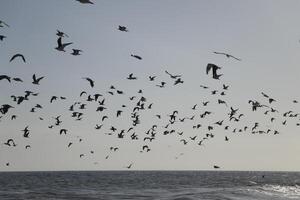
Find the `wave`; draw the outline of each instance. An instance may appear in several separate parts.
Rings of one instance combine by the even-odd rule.
[[[267,184],[265,185],[248,189],[249,192],[254,192],[270,196],[278,197],[282,197],[292,199],[300,199],[300,187],[299,185],[289,186],[275,185]]]

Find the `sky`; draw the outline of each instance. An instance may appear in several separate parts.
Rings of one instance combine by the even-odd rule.
[[[284,118],[282,114],[290,110],[298,114],[300,106],[292,100],[300,100],[297,88],[300,83],[299,77],[300,71],[299,64],[300,40],[299,12],[300,2],[296,0],[229,0],[225,1],[179,0],[124,0],[92,0],[94,4],[82,4],[74,0],[53,0],[49,1],[29,0],[10,0],[0,2],[0,19],[10,26],[0,28],[0,35],[8,36],[0,44],[0,74],[23,78],[24,83],[0,81],[0,105],[9,104],[15,107],[0,118],[0,171],[60,170],[125,170],[132,162],[132,170],[213,170],[214,165],[220,166],[222,170],[247,170],[300,171],[300,134],[299,117]],[[153,104],[152,108],[139,111],[141,123],[122,139],[117,137],[117,133],[132,127],[131,114],[133,108],[141,95],[147,98],[145,105]],[[101,113],[95,111],[99,103],[86,101],[87,95],[79,96],[82,91],[92,94],[99,93],[103,95],[107,109]],[[87,104],[85,110],[75,109],[84,113],[82,121],[75,121],[68,109],[75,101]],[[63,42],[73,42],[64,52],[60,52],[55,49],[57,42],[56,29],[64,32],[70,37],[62,37]],[[12,101],[11,95],[24,95],[24,90],[31,90],[40,94],[18,105]],[[214,63],[222,68],[218,72],[224,75],[218,81],[206,74],[207,63]],[[256,100],[280,112],[263,114],[271,108],[264,107],[253,113],[249,100]],[[238,114],[245,114],[238,123],[229,121],[230,106],[238,110]],[[145,134],[155,123],[158,127],[153,142],[144,141]],[[183,84],[173,85],[174,81],[166,74],[165,69],[172,74],[182,76]],[[168,128],[164,128],[174,110],[178,110],[177,121]],[[259,123],[259,130],[273,130],[269,134],[250,133],[255,122]],[[31,83],[33,74],[46,77],[37,86]],[[125,93],[111,95],[107,93],[111,84]],[[229,53],[242,60],[240,61],[212,53],[215,51]],[[10,58],[17,53],[23,54],[27,60],[25,64],[18,58],[9,63]],[[60,116],[63,123],[51,129],[47,127],[55,123],[54,117]],[[14,139],[17,147],[10,147],[3,144],[10,138]],[[24,138],[21,131],[28,125],[30,132],[29,138]],[[60,100],[50,103],[51,96],[64,96],[67,100]],[[201,146],[197,144],[209,132],[215,136],[205,140]],[[82,50],[82,55],[74,56],[70,54],[73,48]],[[91,88],[84,77],[89,77],[95,81],[95,87]],[[223,83],[230,86],[225,96],[221,96]],[[178,119],[194,115],[195,119],[181,123]],[[265,93],[276,100],[271,105],[261,92]],[[213,113],[202,120],[199,115],[206,110]],[[44,107],[33,113],[29,112],[38,103]],[[117,128],[116,134],[108,135],[111,125]],[[126,26],[129,31],[124,33],[118,30],[119,25]],[[217,104],[218,98],[227,102],[228,106]],[[246,126],[250,127],[247,131],[233,132],[235,128],[239,130]],[[129,137],[135,131],[139,139],[135,141]],[[163,131],[174,129],[174,133],[163,136]],[[126,80],[131,72],[138,80]],[[156,87],[162,81],[166,82],[166,88]],[[141,149],[146,144],[151,149],[148,153]],[[67,135],[60,135],[59,130],[68,129]],[[115,117],[117,110],[124,110],[120,117]],[[213,123],[224,119],[223,127]],[[142,60],[132,58],[131,54],[142,56]],[[100,118],[105,115],[110,116],[103,123]],[[104,124],[100,130],[95,129],[96,124]],[[155,81],[149,81],[148,76],[156,76]],[[110,151],[110,147],[119,147],[116,152]],[[207,107],[202,106],[203,101],[210,101]],[[211,90],[218,90],[217,95],[211,95]],[[191,128],[197,124],[203,125],[198,129]],[[211,131],[206,130],[209,125],[215,128]],[[133,102],[128,99],[132,96],[137,96]],[[13,114],[19,116],[14,120],[10,119]],[[203,89],[199,85],[206,85],[210,89]],[[182,139],[187,140],[187,145],[183,145]],[[273,122],[269,122],[271,117],[277,118]],[[197,136],[195,141],[190,140],[192,136]],[[274,130],[278,130],[280,134],[274,135]],[[229,130],[223,129],[226,125],[230,126]],[[190,109],[197,103],[196,110]],[[143,90],[143,94],[138,94],[139,89]],[[184,132],[182,137],[176,132]],[[154,116],[160,113],[161,119]],[[281,124],[286,119],[287,125]],[[26,144],[32,147],[25,149]],[[224,140],[226,135],[230,141]],[[70,141],[72,147],[67,147]]]

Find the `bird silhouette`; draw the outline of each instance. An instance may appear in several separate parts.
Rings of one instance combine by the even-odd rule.
[[[19,54],[16,54],[11,57],[10,62],[12,62],[15,58],[19,57],[24,61],[22,62],[26,63],[25,57],[21,54],[17,53]]]
[[[137,78],[138,77],[134,77],[132,72],[131,74],[128,74],[130,75],[126,78],[129,80],[136,80]]]
[[[32,83],[38,85],[39,85],[39,82],[45,77],[43,76],[38,78],[37,79],[35,74],[34,73],[32,77],[33,81]]]
[[[71,54],[75,56],[81,55],[80,52],[84,52],[82,50],[78,49],[72,49],[73,51]]]
[[[228,58],[233,58],[239,61],[241,61],[241,59],[235,57],[229,54],[220,52],[213,52],[216,54],[224,55]]]
[[[91,78],[85,77],[83,79],[87,80],[92,88],[94,87],[94,82]]]
[[[89,0],[75,0],[83,4],[95,4]]]
[[[213,74],[212,78],[214,79],[218,79],[217,80],[224,74],[217,74],[217,70],[221,69],[222,68],[214,64],[210,63],[208,63],[206,69],[206,74],[208,74],[212,69],[212,76]]]
[[[131,57],[133,57],[139,60],[142,60],[142,57],[134,54],[131,54]]]
[[[173,75],[166,70],[165,69],[165,73],[169,75],[171,77],[169,78],[176,79],[177,79],[181,77],[181,75]]]
[[[118,30],[124,32],[128,32],[129,31],[126,26],[123,26],[119,25],[118,28]]]
[[[6,75],[0,75],[0,81],[4,79],[5,79],[9,82],[11,82],[11,77],[10,77]]]
[[[67,47],[69,45],[74,44],[72,42],[70,43],[62,43],[62,37],[59,37],[57,41],[57,47],[55,47],[56,50],[65,52],[65,47]]]

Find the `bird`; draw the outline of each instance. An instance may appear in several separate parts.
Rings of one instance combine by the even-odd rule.
[[[89,81],[91,87],[93,88],[94,86],[94,81],[90,78],[86,77],[82,78],[88,81]]]
[[[39,82],[45,77],[43,76],[38,78],[37,79],[35,74],[34,73],[32,77],[33,81],[32,83],[38,85],[39,85]]]
[[[217,70],[221,69],[222,68],[214,64],[210,63],[208,63],[206,69],[206,74],[208,74],[212,69],[212,76],[213,74],[212,78],[214,79],[218,79],[217,80],[224,74],[217,74]]]
[[[21,57],[24,63],[26,63],[25,57],[21,54],[18,53],[18,54],[13,55],[10,60],[11,63],[15,58],[20,57]]]
[[[169,78],[176,79],[177,79],[181,77],[181,75],[174,75],[170,74],[166,69],[165,72],[165,73],[169,75],[171,77]]]
[[[137,78],[138,77],[134,77],[132,72],[131,74],[128,74],[130,75],[126,78],[129,80],[136,80]]]
[[[95,4],[89,0],[75,0],[83,4]]]
[[[3,104],[0,108],[0,113],[4,115],[5,114],[10,110],[8,109],[14,108],[14,107],[8,104]]]
[[[75,56],[80,55],[81,55],[80,52],[84,52],[82,50],[78,49],[72,49],[73,51],[71,54]]]
[[[133,57],[139,60],[142,60],[142,57],[134,54],[131,54],[131,57]]]
[[[131,165],[126,166],[127,169],[130,169],[132,167],[133,163],[129,164]]]
[[[14,77],[16,78],[11,79],[17,82],[22,82],[24,81],[20,78]]]
[[[229,54],[220,52],[213,52],[216,54],[224,55],[228,58],[233,58],[239,61],[241,61],[241,59],[235,57]]]
[[[57,41],[57,45],[59,46],[55,47],[56,50],[65,52],[65,47],[74,43],[70,42],[71,43],[62,43],[62,37],[59,37]]]
[[[60,135],[64,133],[66,136],[67,132],[67,129],[61,129],[60,131]]]
[[[155,81],[153,80],[157,77],[155,76],[150,76],[148,77],[150,81]]]
[[[24,132],[23,135],[23,137],[28,138],[29,136],[29,130],[27,125],[22,131]]]
[[[4,143],[5,145],[10,146],[14,146],[15,148],[16,145],[13,139],[8,139],[7,142]]]
[[[9,82],[11,82],[11,77],[10,77],[6,75],[0,75],[0,81],[4,79],[5,79]]]
[[[126,26],[123,26],[119,25],[118,28],[118,30],[124,32],[128,32],[129,31]]]

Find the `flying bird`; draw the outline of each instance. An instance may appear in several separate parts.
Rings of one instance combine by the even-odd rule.
[[[94,86],[94,81],[90,78],[86,77],[82,78],[88,81],[89,81],[91,87],[93,88]]]
[[[11,82],[11,77],[10,77],[6,75],[0,75],[0,80],[6,79],[8,82]]]
[[[129,31],[126,26],[123,26],[119,25],[118,28],[118,30],[124,32],[128,32]]]
[[[55,49],[59,51],[61,51],[65,52],[65,47],[74,43],[70,42],[71,43],[62,43],[62,37],[59,37],[57,41],[57,45],[58,45]]]
[[[224,74],[217,74],[217,70],[222,68],[214,64],[210,63],[208,63],[206,69],[206,74],[208,74],[212,69],[212,76],[213,74],[212,78],[215,79],[219,80],[218,79]]]
[[[129,80],[136,80],[137,78],[138,77],[134,77],[132,72],[131,74],[128,74],[130,75],[126,78]]]
[[[241,59],[235,57],[229,54],[220,52],[213,52],[216,54],[224,55],[228,58],[233,58],[239,61],[241,61]]]
[[[39,82],[45,77],[43,76],[38,78],[37,79],[35,74],[34,73],[32,77],[33,81],[32,83],[38,85],[39,85]]]
[[[89,0],[75,0],[83,4],[95,4]]]
[[[137,55],[131,54],[131,56],[139,60],[142,60],[142,57]]]
[[[177,79],[181,77],[181,75],[174,75],[170,74],[166,69],[165,72],[165,73],[169,75],[171,77],[169,78],[176,79]]]
[[[12,62],[15,58],[20,57],[21,57],[24,63],[26,63],[25,57],[21,54],[16,54],[11,57],[10,62]]]
[[[72,49],[73,51],[71,54],[75,56],[82,55],[79,53],[83,51],[79,49]]]

